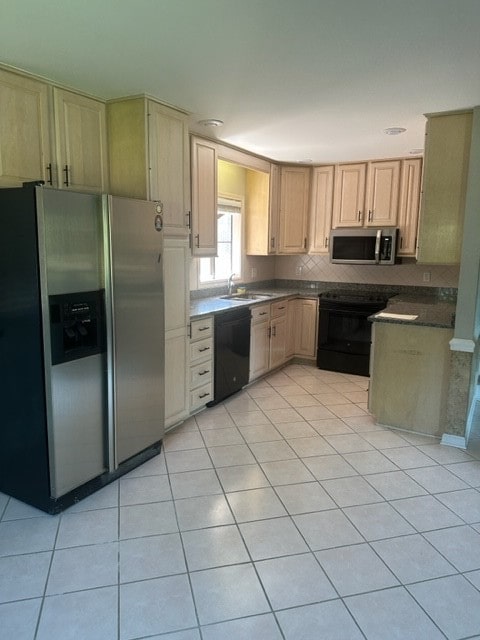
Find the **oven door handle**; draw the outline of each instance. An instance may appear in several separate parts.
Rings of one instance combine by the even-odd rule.
[[[380,263],[380,257],[381,237],[382,233],[381,229],[378,229],[376,234],[375,251],[375,263],[378,264]]]

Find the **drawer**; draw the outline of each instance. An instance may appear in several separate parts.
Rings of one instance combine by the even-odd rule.
[[[209,360],[203,363],[197,365],[190,368],[190,389],[194,389],[199,386],[204,385],[211,382],[212,378],[213,368],[211,358]]]
[[[197,320],[191,322],[191,340],[195,340],[204,338],[211,337],[213,333],[213,316],[210,316],[203,319]]]
[[[267,320],[270,318],[270,304],[264,304],[260,305],[256,305],[251,307],[251,323],[255,323]]]
[[[286,314],[287,308],[287,300],[284,299],[273,303],[271,303],[271,317],[274,318],[281,316]]]
[[[194,342],[190,344],[190,363],[197,363],[203,360],[211,359],[213,352],[213,342],[212,338],[205,338],[205,339]]]
[[[212,386],[211,382],[195,390],[190,393],[190,412],[194,411],[204,406],[208,402],[213,400]]]

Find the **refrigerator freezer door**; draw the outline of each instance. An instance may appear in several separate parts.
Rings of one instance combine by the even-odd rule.
[[[107,315],[110,311],[110,320],[107,324],[107,342],[109,346],[109,375],[112,393],[111,398],[110,416],[113,421],[115,466],[162,439],[164,431],[164,340],[163,235],[159,227],[155,203],[115,197],[105,196],[105,212],[110,239],[110,269],[106,273],[112,284],[107,289],[110,293],[111,300],[107,300]]]
[[[62,190],[37,188],[37,199],[40,215],[40,224],[44,224],[44,247],[46,258],[46,271],[48,295],[97,290],[103,288],[102,241],[102,204],[100,196]]]
[[[104,353],[53,366],[51,371],[53,422],[55,436],[53,440],[53,459],[51,484],[52,496],[56,498],[63,495],[104,472],[105,468],[105,436],[103,428],[105,413]]]

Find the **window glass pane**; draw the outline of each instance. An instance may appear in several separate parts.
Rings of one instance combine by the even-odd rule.
[[[223,199],[218,205],[217,214],[217,246],[218,256],[214,258],[200,258],[199,263],[199,281],[202,283],[227,280],[232,273],[241,274],[241,204],[239,201]]]

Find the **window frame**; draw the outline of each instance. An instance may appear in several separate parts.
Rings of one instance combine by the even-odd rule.
[[[237,227],[237,231],[240,236],[240,241],[237,248],[238,254],[238,263],[240,268],[234,271],[237,280],[243,281],[244,277],[245,247],[245,198],[236,194],[222,192],[217,194],[217,224],[218,222],[218,205],[222,203],[227,206],[236,206],[240,209],[239,220]],[[210,257],[197,257],[197,288],[202,289],[225,286],[228,282],[228,278],[216,279],[206,281],[202,281],[200,275],[201,271],[200,264],[200,260],[215,260],[217,256]]]

